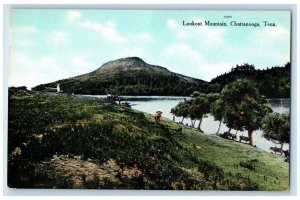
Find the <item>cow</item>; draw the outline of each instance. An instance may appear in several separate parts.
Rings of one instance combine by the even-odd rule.
[[[289,157],[289,150],[283,150],[283,155],[284,153],[285,157]]]
[[[155,121],[156,123],[160,123],[161,121],[161,117],[163,112],[159,111],[157,111],[154,116]]]
[[[243,136],[241,135],[239,140],[241,143],[243,139],[246,143],[249,142],[250,142],[250,138],[245,136]]]
[[[221,134],[221,138],[222,137],[226,139],[230,139],[232,140],[236,139],[237,136],[234,134],[232,134],[228,132],[223,132],[225,133]]]
[[[280,148],[276,147],[270,147],[270,151],[271,150],[276,154],[278,151],[281,155],[283,152],[284,151]]]

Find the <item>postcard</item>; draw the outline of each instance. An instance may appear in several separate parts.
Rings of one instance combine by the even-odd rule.
[[[163,190],[230,191],[288,191],[290,187],[290,111],[291,65],[290,61],[291,37],[291,11],[185,10],[126,10],[92,9],[17,9],[11,8],[9,19],[9,57],[7,186],[12,188],[65,189],[108,189]]]

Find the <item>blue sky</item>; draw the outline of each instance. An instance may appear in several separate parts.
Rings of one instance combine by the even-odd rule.
[[[9,86],[16,86],[24,85],[30,88],[37,85],[90,72],[96,69],[106,62],[115,59],[132,56],[140,57],[149,64],[161,65],[175,72],[209,81],[216,76],[229,71],[231,67],[245,63],[253,64],[258,70],[274,66],[281,66],[290,61],[290,13],[277,11],[258,11],[254,12],[246,11],[172,11],[94,10],[43,9],[13,9],[10,13],[9,43],[10,47],[9,67]],[[187,22],[196,21],[226,22],[228,27],[188,26],[182,26],[183,20]],[[260,27],[234,27],[229,25],[230,21],[260,23]],[[276,22],[276,27],[264,27],[263,21]],[[231,18],[224,18],[224,16],[231,16]]]

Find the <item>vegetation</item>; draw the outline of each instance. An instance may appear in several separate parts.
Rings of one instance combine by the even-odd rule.
[[[225,104],[225,102],[224,102],[219,98],[211,104],[210,112],[214,118],[214,120],[219,121],[219,124],[218,129],[216,133],[216,135],[219,135],[219,130],[220,132],[221,125],[223,121],[225,113],[225,108],[224,110]]]
[[[61,80],[51,83],[38,85],[32,89],[34,90],[41,91],[48,87],[55,87],[59,83],[64,92],[68,93],[96,95],[97,94],[108,94],[135,95],[157,95],[164,96],[168,95],[181,96],[187,96],[197,90],[203,91],[206,90],[208,83],[202,80],[188,77],[170,71],[165,68],[158,66],[146,64],[142,59],[135,57],[120,59],[103,64],[99,69],[90,73],[67,79]]]
[[[171,109],[171,113],[176,116],[178,117],[182,117],[182,118],[181,122],[182,124],[184,119],[189,117],[191,120],[192,127],[195,127],[195,124],[196,120],[200,120],[197,128],[200,132],[204,132],[201,129],[201,125],[203,118],[204,117],[210,112],[210,108],[211,104],[215,101],[218,95],[214,94],[206,94],[195,91],[192,95],[192,99],[190,100],[186,100],[183,102],[179,102],[175,107]]]
[[[192,119],[192,123],[193,125],[193,120],[196,118],[192,115],[189,115],[189,108],[191,104],[191,101],[186,101],[186,100],[183,102],[179,102],[175,107],[171,109],[171,113],[176,116],[178,117],[182,117],[181,123],[183,123],[183,120],[188,117],[190,117]]]
[[[290,62],[281,67],[276,66],[276,67],[269,68],[262,70],[256,70],[254,66],[248,64],[238,65],[234,68],[232,68],[231,72],[220,75],[215,78],[211,79],[210,85],[211,91],[217,92],[221,91],[224,86],[235,81],[239,79],[247,79],[251,80],[256,83],[259,93],[269,98],[290,98],[290,75],[291,71],[290,66]]]
[[[183,112],[185,117],[188,116],[193,119],[197,119],[200,121],[198,127],[199,131],[203,132],[200,127],[201,125],[202,119],[205,114],[211,113],[215,119],[220,121],[219,129],[222,121],[231,129],[239,130],[240,131],[247,130],[250,141],[250,145],[253,145],[252,138],[252,132],[260,128],[261,128],[263,119],[266,114],[272,111],[270,104],[267,101],[265,97],[259,94],[258,90],[253,82],[248,80],[238,80],[234,82],[225,86],[220,95],[212,94],[207,95],[205,94],[201,94],[197,92],[192,95],[192,99],[190,103],[182,102],[171,111],[181,117]]]
[[[60,84],[62,90],[66,93],[98,95],[103,94],[136,95],[156,95],[165,96],[169,95],[176,96],[188,96],[195,91],[203,93],[220,93],[224,86],[239,79],[248,79],[254,81],[257,85],[259,93],[269,98],[290,98],[290,62],[282,67],[274,67],[264,70],[256,70],[253,65],[246,64],[232,68],[231,72],[220,75],[208,82],[198,79],[189,77],[169,71],[165,68],[145,63],[142,59],[135,57],[131,57],[108,62],[104,64],[96,70],[89,73],[74,77],[36,86],[32,90],[43,91],[47,87],[56,87],[57,84]]]
[[[281,144],[281,150],[284,143],[289,143],[290,139],[290,117],[288,113],[281,114],[277,113],[270,113],[264,118],[262,127],[263,131],[263,135],[267,140],[271,140],[273,143],[277,144]]]
[[[282,156],[274,155],[259,151],[248,145],[244,145],[217,137],[200,134],[192,129],[185,128],[164,118],[161,124],[156,124],[152,116],[123,107],[111,104],[97,99],[59,94],[34,92],[14,89],[9,91],[8,142],[8,186],[19,188],[94,188],[169,189],[218,190],[260,190],[283,191],[288,189],[288,181],[289,165],[284,161]]]
[[[224,103],[224,123],[230,128],[241,131],[246,130],[248,131],[248,136],[250,140],[250,145],[253,145],[252,138],[252,132],[260,128],[261,128],[264,116],[272,111],[271,107],[264,96],[260,95],[258,90],[253,82],[248,80],[239,80],[225,86],[220,96],[220,100]]]

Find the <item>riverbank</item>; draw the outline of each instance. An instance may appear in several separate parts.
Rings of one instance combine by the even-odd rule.
[[[9,97],[8,146],[8,183],[10,187],[25,188],[71,188],[168,189],[215,190],[232,190],[287,191],[289,183],[289,165],[283,156],[275,155],[260,151],[250,146],[227,140],[218,137],[201,134],[193,129],[183,127],[164,118],[161,124],[156,124],[151,115],[120,106],[112,105],[102,100],[57,94],[53,94],[25,91],[10,91]]]
[[[177,117],[170,113],[171,109],[175,107],[178,103],[184,101],[184,96],[179,99],[173,99],[168,97],[166,98],[161,96],[154,99],[150,96],[146,97],[143,97],[143,100],[140,100],[139,97],[130,101],[128,101],[133,109],[151,114],[158,110],[163,112],[163,117],[173,120],[173,119],[177,122],[181,122],[187,126],[191,126],[191,118],[184,118],[182,122],[182,117]],[[258,129],[253,132],[253,144],[258,148],[263,150],[267,152],[271,152],[270,147],[277,146],[271,141],[269,141],[262,136],[263,134],[262,130]],[[211,135],[215,135],[217,131],[220,124],[214,118],[211,114],[207,114],[203,119],[201,124],[201,128],[205,134]],[[289,111],[290,99],[270,99],[268,100],[272,107],[273,112],[277,112],[281,114]],[[239,137],[248,135],[247,131],[240,131],[236,132],[236,130],[232,130],[232,133],[237,135],[236,141],[239,141]],[[230,129],[223,122],[220,127],[219,133],[223,133],[228,131]],[[284,151],[289,149],[289,144],[284,144],[283,147]],[[195,127],[198,127],[199,120],[195,120]]]

